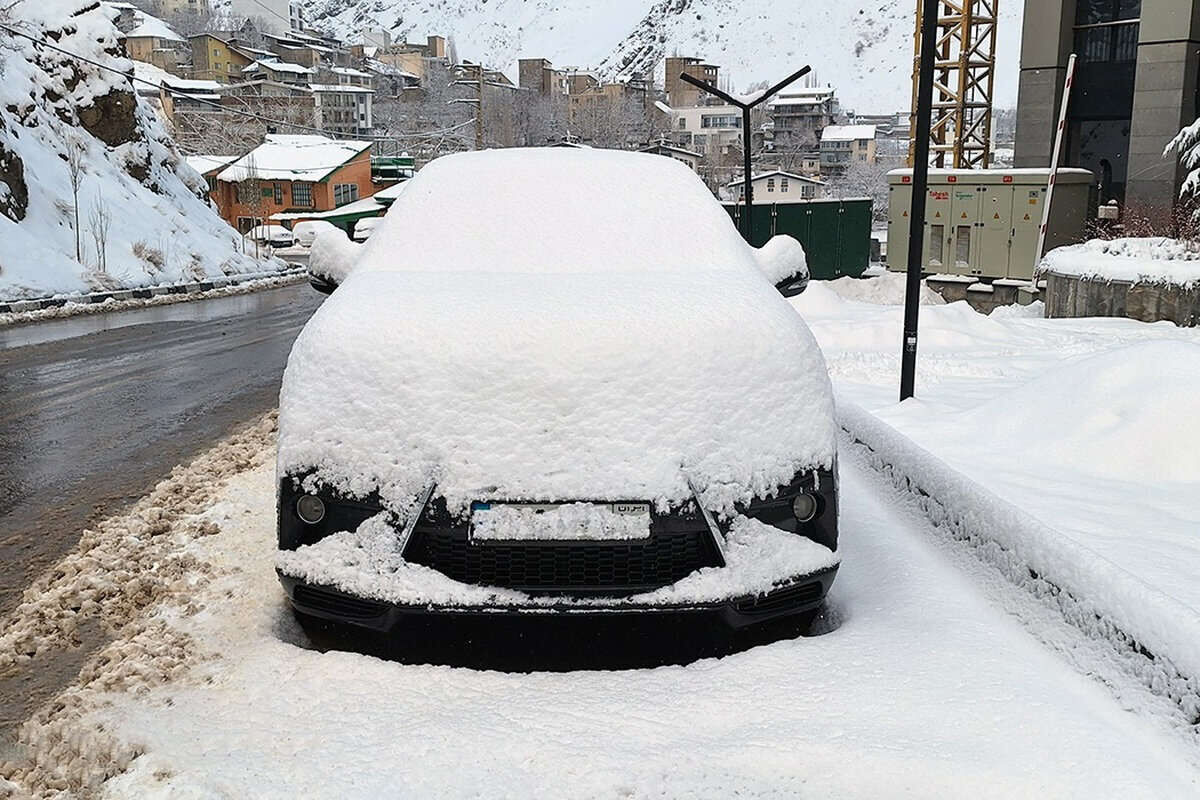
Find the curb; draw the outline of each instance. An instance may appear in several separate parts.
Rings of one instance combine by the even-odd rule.
[[[148,299],[154,296],[197,293],[267,278],[286,277],[306,273],[307,267],[290,263],[288,269],[275,271],[234,275],[199,282],[167,284],[150,287],[95,292],[73,295],[60,295],[42,298],[4,302],[0,302],[0,314],[34,311],[64,306],[69,303],[84,305],[103,303],[110,300]]]

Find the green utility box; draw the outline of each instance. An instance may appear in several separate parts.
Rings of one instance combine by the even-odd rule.
[[[872,200],[865,198],[799,201],[784,203],[754,205],[751,244],[759,248],[775,235],[785,234],[796,238],[804,247],[812,280],[830,280],[845,276],[860,277],[869,264],[870,258],[872,215]],[[722,204],[740,229],[744,208],[743,204],[730,202]]]

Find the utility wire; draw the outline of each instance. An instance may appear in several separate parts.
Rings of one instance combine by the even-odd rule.
[[[140,83],[165,92],[175,97],[187,99],[215,108],[220,111],[257,120],[279,126],[284,126],[334,137],[356,140],[391,141],[399,139],[410,139],[419,140],[435,138],[473,124],[475,120],[468,120],[450,127],[418,134],[399,134],[391,136],[355,135],[272,118],[252,112],[226,106],[214,101],[206,100],[194,94],[173,89],[166,84],[157,84],[152,81],[137,77],[132,71],[127,72],[64,49],[45,40],[16,29],[4,23],[0,23],[0,28],[13,35],[28,39],[36,45],[42,46],[74,59],[120,75],[136,83]]]

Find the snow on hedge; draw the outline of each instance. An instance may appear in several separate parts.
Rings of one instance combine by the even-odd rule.
[[[0,298],[12,299],[210,278],[262,270],[262,265],[238,252],[239,236],[207,205],[205,182],[175,153],[172,142],[126,76],[96,67],[8,34],[0,54],[0,256]],[[108,10],[87,0],[19,0],[0,20],[60,48],[129,73],[134,63],[122,56]],[[81,166],[77,203],[83,262],[76,259],[76,239],[68,156],[75,149]],[[107,241],[101,245],[94,238],[107,227]]]
[[[1046,255],[1041,264],[1041,271],[1109,281],[1126,281],[1136,283],[1166,283],[1190,286],[1200,282],[1200,247],[1194,243],[1162,237],[1126,238],[1110,240],[1093,240],[1080,244],[1057,248]]]
[[[389,508],[402,514],[431,483],[456,513],[478,499],[652,501],[662,507],[691,498],[690,478],[712,510],[732,512],[734,503],[771,492],[805,469],[832,465],[835,447],[831,392],[823,358],[806,326],[759,272],[754,254],[696,176],[682,164],[649,155],[562,150],[516,150],[445,157],[423,169],[389,211],[347,280],[319,310],[296,341],[282,384],[279,468],[282,475],[316,467],[320,481],[357,496],[378,489]]]

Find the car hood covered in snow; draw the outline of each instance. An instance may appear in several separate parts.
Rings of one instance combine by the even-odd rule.
[[[662,506],[690,498],[689,479],[711,509],[730,512],[735,502],[770,493],[803,469],[832,466],[835,449],[832,397],[824,360],[805,324],[764,279],[746,272],[567,274],[355,272],[316,313],[297,340],[284,377],[280,409],[279,474],[316,471],[314,479],[343,493],[362,496],[377,490],[387,506],[402,514],[430,483],[452,510],[463,511],[472,500],[650,500]]]

